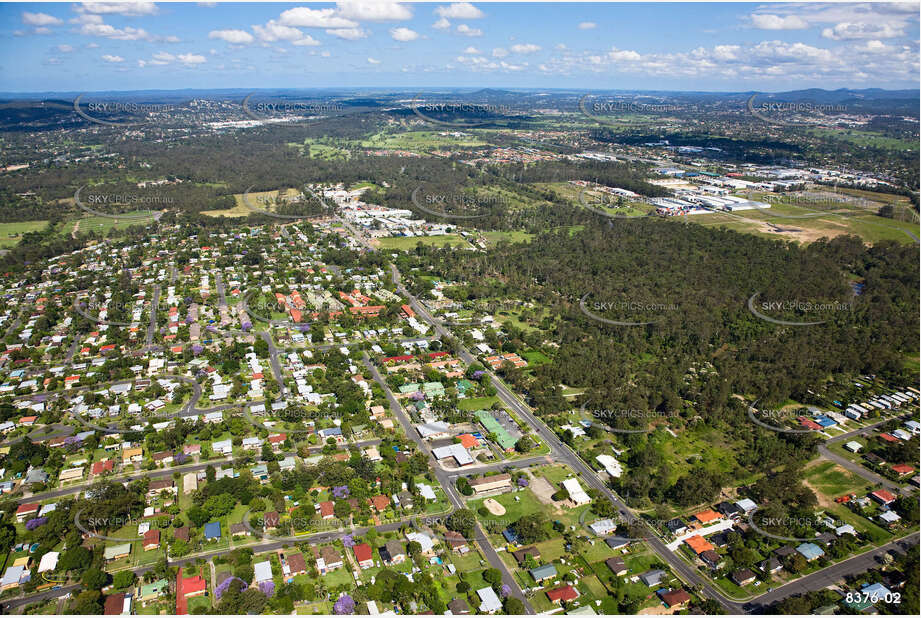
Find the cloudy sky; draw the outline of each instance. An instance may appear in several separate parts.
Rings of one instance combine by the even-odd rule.
[[[206,88],[331,87],[536,87],[693,90],[711,91],[746,90],[780,91],[804,87],[919,88],[919,3],[667,3],[402,3],[363,0],[333,3],[0,3],[0,92],[31,92]]]

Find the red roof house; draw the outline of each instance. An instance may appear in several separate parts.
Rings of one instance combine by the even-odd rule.
[[[154,530],[150,530],[144,533],[144,550],[146,551],[154,549],[158,549],[160,545],[160,531],[155,529]]]
[[[885,489],[881,489],[871,493],[870,496],[871,497],[882,504],[889,504],[895,501],[896,497],[892,493]]]
[[[569,585],[547,591],[546,593],[549,600],[554,603],[568,602],[580,597],[578,590],[570,585]]]
[[[372,567],[373,565],[372,549],[367,543],[354,545],[352,549],[357,563],[363,569]]]

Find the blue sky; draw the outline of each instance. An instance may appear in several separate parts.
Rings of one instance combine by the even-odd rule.
[[[495,87],[651,89],[723,91],[779,91],[806,87],[919,88],[919,4],[813,3],[581,3],[400,3],[381,1],[352,1],[335,3],[0,3],[0,91],[27,92],[205,88],[342,87]]]

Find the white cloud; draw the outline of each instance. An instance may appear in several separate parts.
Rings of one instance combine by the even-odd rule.
[[[798,62],[817,61],[821,63],[830,64],[838,60],[835,53],[827,49],[819,48],[802,43],[789,43],[775,40],[773,41],[764,41],[754,46],[752,51],[756,57],[762,57],[774,62]]]
[[[481,52],[476,48],[472,46],[468,46],[464,51],[465,54],[481,54]]]
[[[178,60],[182,63],[188,65],[195,65],[207,62],[206,59],[203,55],[190,53],[188,54],[178,54]]]
[[[337,3],[339,13],[342,17],[359,21],[383,22],[388,21],[399,21],[411,19],[413,15],[412,11],[409,7],[395,2],[380,0],[350,0]]]
[[[478,29],[472,28],[466,24],[461,24],[457,26],[456,31],[464,36],[477,37],[483,34],[482,30]]]
[[[102,56],[103,60],[110,63],[119,63],[124,62],[124,58],[120,56],[106,54]]]
[[[282,12],[278,20],[281,24],[294,27],[337,29],[354,28],[358,26],[357,22],[337,15],[335,9],[312,9],[305,7],[296,7]]]
[[[451,28],[451,23],[447,18],[442,17],[432,25],[433,28],[443,30]]]
[[[597,24],[594,22],[585,21],[587,22],[580,22],[577,27],[581,30],[588,30],[593,29],[597,27]]]
[[[419,38],[419,34],[411,29],[404,27],[398,27],[390,30],[391,37],[397,41],[406,42],[415,40]]]
[[[831,28],[827,28],[822,31],[822,37],[836,40],[875,39],[899,37],[903,34],[902,30],[886,23],[849,23],[846,22],[838,24]]]
[[[90,49],[94,49],[99,47],[99,45],[97,43],[91,42],[85,45],[86,48]]]
[[[369,64],[376,65],[381,64],[381,61],[368,56],[367,61]]]
[[[64,44],[60,44],[62,45],[57,45],[56,48],[59,52],[65,53],[69,53],[74,51],[74,48],[70,45]]]
[[[103,17],[99,15],[87,14],[82,14],[69,20],[70,23],[79,24],[100,24],[104,23]]]
[[[560,50],[566,50],[567,48],[567,46],[563,43],[558,43],[557,45],[556,43],[555,49]]]
[[[327,29],[326,33],[339,38],[347,40],[356,40],[366,38],[369,33],[361,28],[340,28],[338,29]]]
[[[320,42],[309,35],[304,35],[304,37],[298,40],[292,41],[292,45],[297,46],[318,46],[322,44]]]
[[[125,16],[133,16],[154,15],[158,13],[158,9],[154,2],[84,2],[79,6],[74,8],[76,11],[96,14],[115,14]]]
[[[511,46],[511,51],[515,53],[522,54],[529,54],[534,53],[541,50],[541,46],[534,44],[516,44]]]
[[[154,54],[150,60],[138,60],[138,66],[142,68],[148,66],[165,66],[177,63],[190,67],[205,63],[206,59],[204,55],[191,53],[174,55],[168,52],[161,51]]]
[[[755,28],[766,30],[798,30],[808,28],[809,24],[805,20],[798,16],[794,15],[783,17],[771,14],[753,14],[751,17],[752,23]]]
[[[40,26],[59,25],[64,23],[63,20],[45,13],[40,13],[22,12],[22,22],[27,25],[34,26]]]
[[[455,3],[448,6],[440,6],[435,9],[436,14],[443,18],[460,19],[478,19],[484,17],[484,13],[478,8],[467,2]]]
[[[249,44],[253,42],[254,38],[251,34],[243,30],[235,29],[229,29],[225,30],[217,30],[209,32],[208,39],[220,39],[232,44],[241,45]]]
[[[879,40],[869,40],[862,46],[855,48],[860,51],[873,54],[878,53],[889,53],[893,51],[893,48],[885,44]]]
[[[607,57],[613,62],[631,62],[639,60],[643,57],[638,52],[630,50],[620,50],[616,48],[612,48],[612,50],[608,52]]]
[[[153,58],[150,62],[150,64],[159,65],[165,65],[170,63],[176,60],[176,56],[167,52],[158,52],[153,55]]]
[[[126,27],[123,29],[119,29],[107,24],[84,24],[79,31],[82,34],[89,36],[97,36],[116,40],[133,41],[142,40],[151,41],[155,38],[144,30],[131,27]]]
[[[504,48],[494,48],[492,51],[492,56],[496,58],[501,58],[506,56],[510,53]]]
[[[257,37],[264,42],[273,42],[281,40],[290,41],[299,40],[303,38],[304,34],[296,28],[278,23],[274,20],[271,20],[263,26],[253,24],[252,28]]]
[[[107,38],[115,40],[132,41],[142,40],[149,41],[153,41],[157,39],[145,30],[128,26],[121,29],[112,26],[103,22],[103,18],[99,15],[93,14],[82,14],[72,19],[69,22],[80,25],[78,32],[83,35]]]
[[[741,49],[741,47],[737,45],[719,45],[714,47],[713,54],[716,59],[721,60],[736,60]]]

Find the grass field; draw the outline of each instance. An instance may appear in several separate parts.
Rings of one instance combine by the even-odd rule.
[[[394,250],[413,250],[420,242],[424,245],[439,247],[452,246],[460,246],[468,244],[463,238],[455,234],[446,234],[448,235],[416,237],[390,237],[377,239],[380,248]]]
[[[585,190],[581,187],[564,182],[559,183],[538,183],[537,186],[552,189],[562,198],[571,202],[572,204],[606,212],[610,214],[631,217],[642,217],[654,210],[653,206],[640,201],[626,200],[624,208],[616,208],[616,197],[597,191]],[[580,201],[580,193],[582,196]]]
[[[449,135],[440,135],[441,131],[410,131],[397,133],[381,132],[360,143],[362,147],[376,149],[399,150],[406,150],[416,152],[424,152],[431,149],[458,147],[477,147],[486,145],[487,143],[469,134],[465,137],[453,137]],[[451,129],[446,129],[445,133]]]
[[[243,194],[234,194],[235,206],[230,209],[202,211],[202,214],[215,217],[223,216],[226,217],[246,217],[255,210],[262,210],[273,211],[274,207],[271,202],[277,198],[280,192],[278,189],[273,191],[255,192],[250,192],[247,197],[248,205],[243,201]],[[296,189],[292,188],[285,189],[285,195],[289,197],[294,197],[298,196],[300,192]]]
[[[487,410],[491,409],[493,404],[499,400],[497,396],[491,397],[482,397],[459,399],[458,402],[458,409],[468,411]]]
[[[822,237],[831,238],[842,235],[857,235],[867,242],[876,243],[887,239],[903,243],[916,242],[912,236],[919,237],[919,224],[890,219],[873,214],[876,209],[870,206],[862,206],[857,200],[853,203],[820,207],[820,203],[795,197],[787,196],[773,202],[769,210],[750,210],[735,214],[719,213],[681,217],[681,223],[695,223],[706,226],[723,227],[746,233],[753,233],[765,237],[803,242],[812,242]],[[864,191],[854,197],[861,197],[874,202],[885,203],[892,200],[887,195]],[[760,199],[762,194],[752,194],[752,199]],[[804,218],[792,218],[780,215],[805,216]],[[816,215],[817,209],[829,211]]]
[[[534,235],[523,231],[488,231],[482,233],[486,240],[487,244],[490,248],[494,247],[503,241],[511,243],[529,242],[533,239]]]
[[[315,159],[334,160],[349,159],[351,153],[347,150],[330,145],[320,143],[316,140],[308,139],[304,141],[303,149],[303,153],[310,158]]]
[[[917,140],[903,140],[887,137],[877,132],[852,129],[843,130],[812,128],[808,132],[814,135],[842,141],[854,146],[879,148],[891,150],[906,151],[919,151],[919,145]]]
[[[154,217],[138,217],[134,215],[145,215],[150,213],[144,209],[122,213],[131,218],[118,218],[98,216],[89,216],[69,218],[55,228],[60,233],[68,236],[75,232],[78,234],[92,232],[99,234],[105,234],[111,229],[125,229],[133,226],[150,224],[154,221]]]
[[[811,486],[819,491],[826,497],[831,500],[847,493],[859,493],[865,491],[869,486],[862,478],[842,468],[832,461],[821,461],[817,464],[807,469],[806,479]]]
[[[28,232],[37,231],[44,228],[49,223],[45,220],[37,220],[35,221],[28,221],[0,223],[0,248],[4,248],[14,246],[21,240],[21,236]]]

